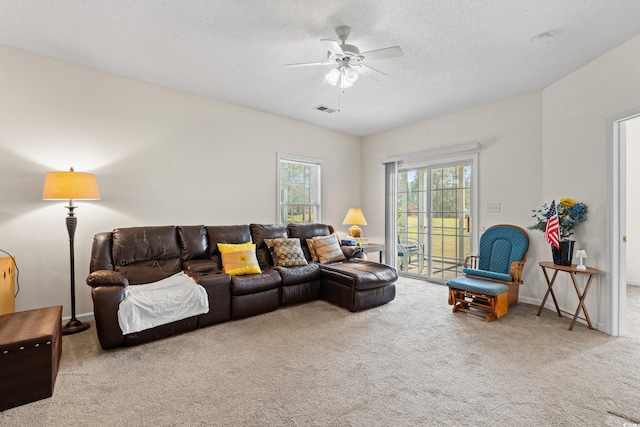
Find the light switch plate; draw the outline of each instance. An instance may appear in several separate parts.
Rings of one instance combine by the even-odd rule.
[[[488,212],[500,212],[500,204],[499,202],[497,203],[486,203],[485,211]]]

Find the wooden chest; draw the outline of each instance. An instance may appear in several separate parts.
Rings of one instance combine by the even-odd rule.
[[[61,322],[62,306],[49,307],[7,314],[0,316],[0,411],[52,396],[60,362],[61,352]]]

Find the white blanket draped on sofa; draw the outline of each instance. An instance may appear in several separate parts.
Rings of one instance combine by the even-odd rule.
[[[182,271],[165,279],[150,284],[128,286],[125,290],[125,299],[119,304],[118,321],[123,334],[129,334],[190,317],[209,312],[208,298],[205,289]]]

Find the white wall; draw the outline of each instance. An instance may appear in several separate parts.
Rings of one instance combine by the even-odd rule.
[[[607,118],[640,107],[640,35],[543,90],[367,137],[362,142],[356,138],[278,117],[0,46],[0,247],[17,256],[22,289],[16,303],[18,309],[61,304],[68,316],[68,258],[64,203],[40,201],[44,172],[69,168],[97,173],[104,200],[81,203],[76,244],[79,313],[92,311],[89,289],[83,284],[88,268],[91,239],[96,232],[124,226],[159,224],[274,222],[275,218],[275,152],[280,151],[324,159],[324,221],[346,230],[340,223],[348,207],[361,204],[369,224],[364,230],[370,241],[381,241],[384,235],[384,169],[379,160],[386,157],[476,141],[487,147],[480,155],[480,208],[488,202],[501,202],[501,213],[480,212],[480,228],[503,222],[525,226],[531,225],[531,210],[552,199],[572,197],[589,205],[590,219],[578,228],[574,238],[590,253],[586,264],[602,270],[586,302],[595,326],[609,332],[611,303],[605,283],[610,266],[606,265],[605,148]],[[539,232],[530,232],[531,248],[520,298],[525,302],[538,303],[547,289],[536,262],[550,259],[550,250]],[[557,282],[560,306],[573,311],[578,300],[564,277]]]
[[[341,222],[348,208],[360,204],[360,163],[361,139],[287,119],[5,47],[0,47],[0,248],[15,255],[20,271],[20,292],[16,300],[16,310],[64,304],[64,316],[69,316],[69,260],[65,202],[41,201],[42,187],[46,171],[75,169],[96,174],[102,195],[102,201],[77,202],[76,266],[77,314],[92,312],[90,288],[84,283],[88,270],[92,237],[95,233],[119,227],[147,225],[202,224],[212,225],[275,222],[276,156],[277,151],[323,159],[323,220],[346,232]]]
[[[430,149],[477,141],[488,147],[480,155],[480,228],[499,223],[511,223],[525,227],[531,224],[531,209],[537,208],[544,202],[569,196],[589,206],[589,220],[577,228],[574,237],[578,246],[586,248],[589,255],[587,264],[602,271],[595,280],[586,303],[594,325],[606,332],[611,332],[611,303],[605,283],[610,266],[606,265],[605,147],[607,118],[640,107],[640,35],[600,57],[540,92],[536,92],[437,118],[364,138],[362,152],[363,208],[369,222],[368,234],[378,241],[384,236],[384,169],[380,162],[382,158]],[[544,241],[542,233],[530,231],[531,245],[520,296],[522,301],[538,305],[548,288],[537,264],[540,260],[551,261],[550,247]],[[559,275],[555,288],[561,308],[574,312],[578,301],[567,275]],[[501,213],[481,212],[486,202],[501,202]]]
[[[640,255],[640,222],[637,217],[640,210],[640,194],[637,186],[640,181],[640,168],[637,166],[640,159],[640,116],[626,122],[626,147],[627,151],[626,162],[627,199],[626,231],[627,235],[626,256],[626,266],[627,284],[640,285],[640,263],[638,263],[638,255]]]
[[[542,182],[540,177],[542,168],[541,148],[542,128],[542,93],[537,91],[498,102],[436,118],[364,138],[362,158],[363,208],[367,218],[369,241],[384,241],[384,167],[380,161],[384,158],[436,148],[457,145],[470,142],[479,142],[485,147],[479,157],[479,230],[496,224],[507,223],[526,228],[533,224],[531,210],[541,205]],[[534,262],[529,262],[525,269],[525,281],[529,284],[538,272]],[[501,212],[485,212],[485,203],[501,203]],[[521,287],[521,295],[525,296],[531,293],[531,286]]]
[[[611,312],[610,289],[607,285],[607,277],[611,270],[607,262],[606,232],[607,228],[606,187],[606,143],[608,130],[606,124],[608,118],[640,107],[640,35],[600,57],[545,89],[543,93],[543,198],[547,200],[570,197],[587,204],[589,208],[589,220],[576,228],[575,239],[578,246],[586,248],[589,257],[586,264],[602,271],[596,278],[586,302],[591,319],[604,331],[611,331]],[[568,284],[558,288],[560,303],[573,310],[577,304],[575,292]]]

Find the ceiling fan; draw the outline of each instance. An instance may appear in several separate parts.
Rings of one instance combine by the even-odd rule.
[[[370,61],[399,57],[403,55],[403,51],[399,46],[395,46],[361,53],[359,49],[354,45],[346,44],[346,41],[349,36],[351,29],[349,26],[340,26],[336,28],[336,33],[341,43],[330,39],[322,39],[320,40],[328,49],[326,61],[302,63],[286,64],[285,67],[296,67],[326,65],[338,65],[325,75],[325,81],[334,86],[344,89],[352,86],[355,81],[359,78],[360,74],[377,79],[386,76],[386,74],[366,64]]]

